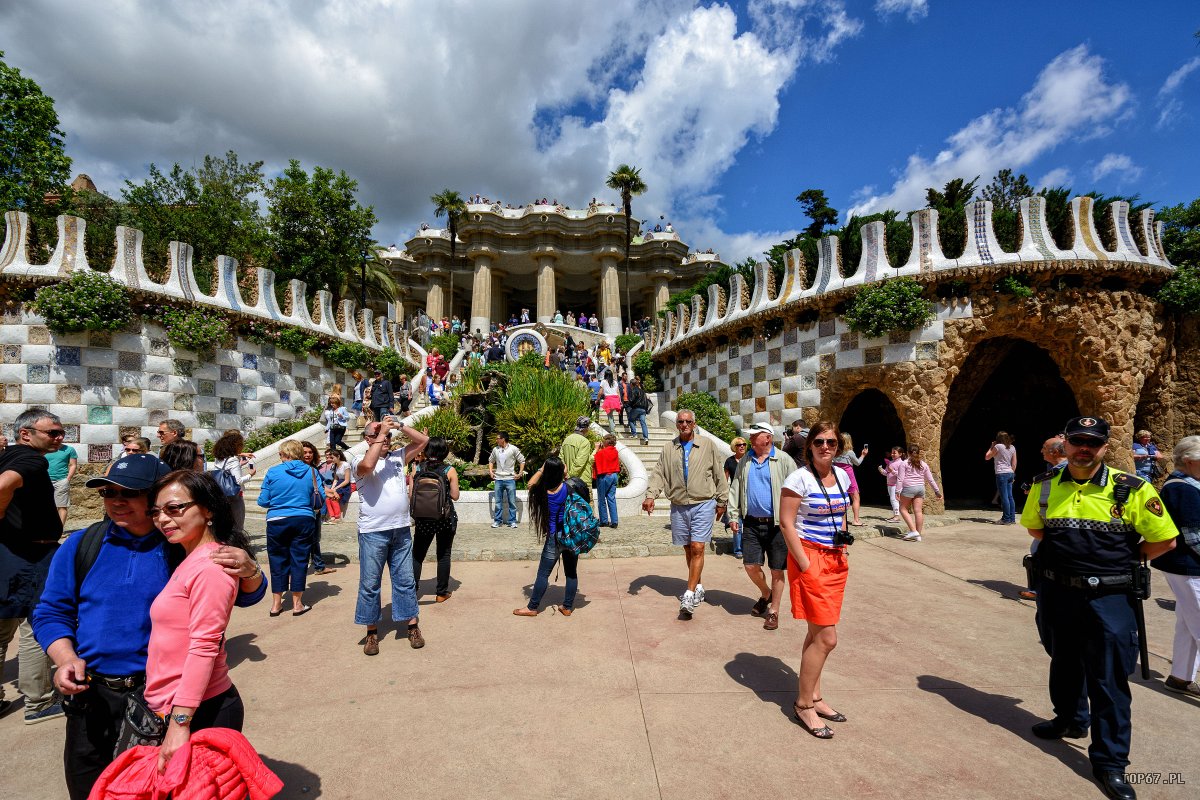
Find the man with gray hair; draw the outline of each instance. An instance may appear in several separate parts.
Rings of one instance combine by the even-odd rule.
[[[160,448],[164,448],[168,445],[184,439],[186,430],[185,426],[181,421],[174,419],[167,419],[159,424],[157,434],[160,444]]]
[[[42,408],[31,408],[19,415],[12,426],[17,442],[0,453],[0,661],[14,635],[19,631],[19,689],[25,697],[24,720],[27,725],[62,716],[62,707],[55,699],[50,672],[50,661],[35,640],[29,618],[42,592],[51,561],[63,532],[63,524],[57,512],[46,454],[60,450],[66,432],[59,418]],[[0,714],[8,706],[0,685]]]

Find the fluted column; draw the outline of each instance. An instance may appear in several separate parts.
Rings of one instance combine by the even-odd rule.
[[[540,323],[551,323],[557,307],[556,290],[555,255],[551,253],[538,253],[537,258],[537,297],[536,320]]]
[[[431,276],[428,280],[428,287],[426,301],[426,313],[431,319],[440,320],[445,314],[445,296],[443,282],[440,277]]]
[[[601,264],[601,327],[604,334],[609,337],[615,337],[623,333],[623,328],[621,316],[621,308],[620,285],[618,267],[618,259],[612,255],[603,255],[600,260]]]
[[[486,335],[490,330],[492,306],[492,260],[490,255],[480,253],[473,256],[474,272],[470,324],[470,330],[473,334],[477,330]]]
[[[660,277],[655,280],[653,309],[655,313],[666,308],[670,294],[668,280],[664,277]]]

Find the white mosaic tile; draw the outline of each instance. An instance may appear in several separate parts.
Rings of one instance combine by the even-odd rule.
[[[23,387],[22,394],[22,400],[29,405],[40,404],[44,405],[49,404],[57,404],[56,393],[58,388],[53,384],[27,384]]]
[[[82,424],[80,427],[80,442],[84,444],[110,444],[115,441],[119,440],[119,431],[117,425],[106,425]]]
[[[84,366],[94,366],[116,368],[118,365],[118,354],[116,351],[104,348],[98,348],[86,347],[81,350],[81,364]]]
[[[29,340],[29,327],[26,325],[6,325],[0,325],[0,344],[26,344]]]

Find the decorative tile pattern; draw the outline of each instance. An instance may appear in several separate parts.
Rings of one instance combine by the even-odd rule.
[[[8,403],[14,403],[18,404],[22,402],[22,384],[4,384],[2,394],[3,402]]]
[[[910,333],[906,331],[891,331],[888,336],[889,344],[907,344],[910,340]]]
[[[237,414],[238,410],[238,401],[234,398],[221,398],[220,403],[220,412],[224,414]]]
[[[759,367],[755,367],[753,372],[755,381],[759,382],[767,380],[766,369],[765,365]]]
[[[63,427],[65,432],[64,441],[71,444],[79,443],[80,439],[80,426],[77,424],[64,424]]]
[[[110,348],[112,343],[112,331],[90,331],[88,335],[89,346],[99,348]]]
[[[785,408],[790,409],[794,409],[798,407],[798,392],[786,392],[784,394]]]
[[[167,391],[169,386],[169,381],[168,376],[161,374],[151,374],[149,377],[149,389],[152,391]]]
[[[917,344],[916,355],[918,361],[929,360],[937,360],[938,356],[938,342],[922,342]]]
[[[187,394],[179,394],[175,396],[173,403],[173,409],[176,411],[192,411],[194,396]]]
[[[781,379],[773,379],[769,381],[769,393],[773,395],[778,395],[781,391]]]
[[[800,343],[801,358],[810,358],[816,355],[816,340],[806,340]]]
[[[766,397],[754,397],[755,409],[756,412],[766,412]]]
[[[143,354],[131,351],[123,351],[118,353],[118,369],[126,371],[142,372],[145,367],[145,358]]]
[[[162,356],[168,356],[170,349],[169,343],[166,339],[150,338],[150,347],[151,355]]]
[[[830,353],[820,355],[819,366],[820,370],[825,371],[830,371],[836,368],[836,358],[834,354]]]
[[[88,424],[107,425],[112,424],[113,415],[111,406],[88,406]]]
[[[730,345],[728,353],[728,358],[731,359],[739,357],[739,347],[736,343],[732,345]]]
[[[748,370],[752,369],[753,365],[752,355],[746,355],[741,357],[740,366],[740,370]]]
[[[784,375],[789,377],[797,375],[798,370],[798,362],[794,360],[784,361],[783,368]]]
[[[799,332],[797,327],[789,327],[784,331],[783,338],[783,345],[792,345],[797,344]]]
[[[309,365],[309,377],[312,379],[320,379],[320,367],[316,365]]]
[[[267,357],[274,357],[276,354],[276,348],[274,344],[267,343],[260,345],[261,355]]]
[[[197,412],[197,422],[200,428],[214,428],[216,423],[215,413],[211,412]]]
[[[291,390],[281,390],[279,393],[279,402],[285,404],[290,403],[291,399]]]
[[[156,426],[164,421],[168,418],[168,412],[160,409],[151,410],[149,414],[149,424],[152,426]]]
[[[854,350],[858,348],[858,334],[854,332],[841,333],[839,349],[844,352]]]
[[[276,387],[276,373],[272,372],[265,372],[261,374],[263,385],[272,388]]]
[[[56,401],[61,404],[78,404],[81,400],[82,391],[80,386],[76,385],[58,385],[56,388]]]
[[[197,393],[201,396],[208,397],[212,397],[216,396],[216,381],[202,379],[198,381],[198,388]]]
[[[56,346],[54,356],[56,365],[61,366],[80,366],[81,362],[81,348],[70,346]]]
[[[21,345],[3,345],[3,364],[18,364],[22,363],[22,349]]]
[[[268,417],[273,416],[275,412],[273,403],[262,403],[260,411],[260,415]]]
[[[109,387],[113,385],[114,381],[114,369],[107,367],[87,367],[87,383],[92,387]]]
[[[142,389],[131,387],[121,387],[118,391],[118,403],[120,407],[136,408],[142,405]]]
[[[247,400],[257,400],[257,387],[253,385],[246,385],[244,384],[240,386],[240,394],[242,399]]]
[[[88,463],[102,463],[110,461],[113,457],[113,444],[102,445],[98,444],[92,444],[88,446]]]
[[[820,337],[833,336],[836,332],[836,320],[832,318],[828,318],[826,319],[821,319],[818,324],[818,334]]]
[[[293,362],[288,360],[280,360],[280,374],[290,376],[293,374]]]
[[[800,375],[800,385],[802,390],[811,390],[816,388],[816,375],[809,373]]]
[[[222,382],[233,383],[237,383],[238,381],[237,367],[226,365],[222,365],[220,368],[220,379]]]
[[[250,431],[254,429],[255,425],[255,417],[243,416],[241,419],[241,429],[244,431]]]
[[[192,377],[196,366],[193,360],[177,358],[173,360],[175,375],[183,377]]]
[[[256,370],[258,369],[258,356],[250,353],[242,353],[242,368]]]
[[[756,353],[761,352],[765,352],[767,344],[765,340],[760,337],[756,337],[754,341],[753,350]]]
[[[29,344],[38,344],[43,345],[52,343],[49,330],[45,325],[30,325],[28,332],[28,340]]]
[[[883,363],[883,351],[882,347],[875,347],[873,348],[867,348],[863,350],[864,364],[869,365],[879,365]]]

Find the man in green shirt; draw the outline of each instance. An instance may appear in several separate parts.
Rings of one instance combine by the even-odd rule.
[[[591,441],[584,435],[590,426],[592,421],[589,416],[580,416],[577,420],[575,431],[567,436],[560,447],[559,456],[563,462],[567,477],[578,477],[588,486],[592,485],[591,462],[593,447]]]
[[[65,524],[70,504],[70,482],[76,472],[78,461],[78,454],[71,446],[64,444],[58,450],[45,453],[45,457],[49,465],[49,474],[54,490],[54,497],[60,520]]]

